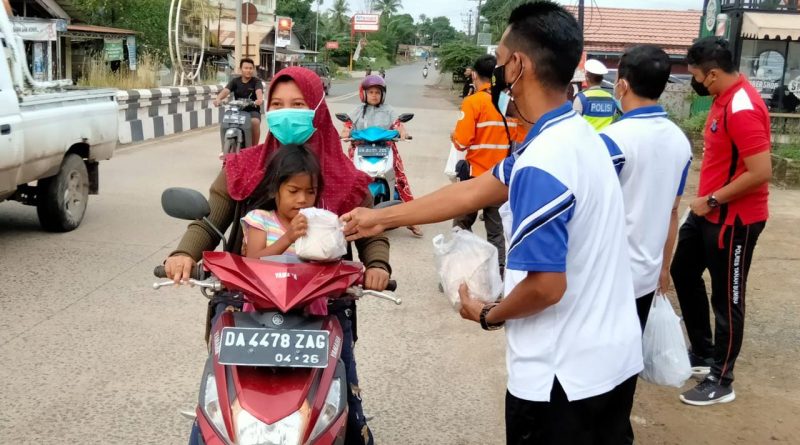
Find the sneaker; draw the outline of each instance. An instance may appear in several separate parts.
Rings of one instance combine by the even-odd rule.
[[[710,372],[710,368],[714,363],[714,358],[703,358],[689,351],[689,358],[693,376],[698,377],[703,377],[707,376]]]
[[[719,383],[719,379],[712,375],[708,375],[704,380],[692,389],[687,391],[680,395],[680,400],[684,403],[696,406],[703,406],[731,402],[735,400],[735,393],[732,386],[724,386]]]

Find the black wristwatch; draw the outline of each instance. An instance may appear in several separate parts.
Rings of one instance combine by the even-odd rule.
[[[707,205],[712,209],[716,208],[720,206],[720,204],[714,195],[710,195],[707,199]]]
[[[491,303],[483,306],[480,315],[480,322],[482,329],[489,331],[497,330],[502,328],[505,322],[501,322],[496,324],[489,324],[486,319],[487,316],[490,310],[498,304],[496,303]]]

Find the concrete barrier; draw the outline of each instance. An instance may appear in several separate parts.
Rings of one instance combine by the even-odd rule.
[[[225,109],[221,107],[215,109],[212,102],[224,85],[205,86],[171,87],[152,89],[122,90],[117,93],[119,130],[119,144],[125,144],[142,141],[181,132],[218,124]]]

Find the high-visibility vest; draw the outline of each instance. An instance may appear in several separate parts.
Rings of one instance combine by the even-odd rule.
[[[466,151],[466,160],[470,167],[470,176],[476,177],[491,169],[510,154],[509,135],[512,141],[521,141],[525,135],[518,129],[516,120],[507,118],[508,134],[502,117],[492,103],[488,83],[475,93],[465,98],[462,103],[461,117],[457,123],[453,135],[453,141],[457,149],[461,151]]]
[[[617,105],[612,94],[600,88],[591,88],[581,92],[577,96],[582,106],[582,115],[598,132],[614,122],[617,111]]]

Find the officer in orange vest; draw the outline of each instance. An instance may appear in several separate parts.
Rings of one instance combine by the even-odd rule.
[[[475,89],[475,93],[465,98],[462,103],[460,118],[451,136],[452,141],[457,149],[466,152],[466,161],[460,161],[457,171],[460,180],[467,180],[484,174],[508,156],[512,141],[521,142],[525,135],[518,128],[518,123],[513,119],[504,120],[493,104],[490,90],[492,74],[496,65],[496,58],[490,54],[477,59],[473,66],[471,76]],[[483,209],[484,220],[488,241],[498,248],[501,276],[505,265],[505,246],[502,223],[498,205]],[[454,219],[454,225],[470,231],[477,218],[477,212]]]

